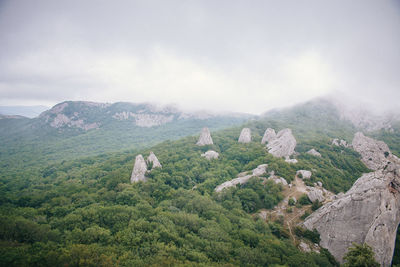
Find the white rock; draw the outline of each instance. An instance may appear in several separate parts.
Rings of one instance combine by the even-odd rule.
[[[145,175],[147,171],[147,165],[142,155],[140,154],[136,156],[135,161],[135,162],[131,177],[131,183],[133,183],[141,181],[146,181],[146,179]]]
[[[323,191],[317,188],[313,187],[306,186],[307,191],[308,191],[307,195],[311,202],[315,202],[317,199],[319,202],[323,202],[325,199],[325,198],[323,194]]]
[[[302,177],[300,178],[305,179],[309,179],[311,178],[312,172],[307,170],[299,170],[296,172],[296,176],[297,175],[301,174]]]
[[[162,166],[159,161],[155,154],[152,152],[150,152],[149,156],[147,158],[147,162],[148,164],[152,163],[152,169],[157,168],[162,168]]]
[[[322,187],[323,186],[322,182],[318,181],[317,184],[318,186]]]
[[[251,130],[248,128],[243,128],[239,137],[238,142],[241,143],[250,143],[251,141]]]
[[[321,154],[313,148],[313,149],[310,150],[305,153],[315,156],[320,157],[321,157]]]
[[[354,136],[352,144],[354,150],[361,154],[362,160],[365,165],[369,168],[373,170],[378,170],[376,169],[382,168],[387,165],[387,164],[392,157],[392,155],[388,147],[384,142],[375,140],[371,138],[364,136],[361,132],[357,132]]]
[[[283,157],[287,158],[293,154],[297,143],[290,129],[284,129],[280,131],[279,131],[275,139],[271,140],[267,145],[268,151],[271,154],[276,157]]]
[[[209,129],[206,127],[203,128],[198,141],[196,144],[196,145],[201,146],[208,145],[212,145],[213,143]]]
[[[332,145],[346,147],[348,147],[348,145],[346,141],[341,139],[342,140],[340,140],[336,138],[332,140]]]
[[[203,157],[204,157],[209,160],[214,159],[218,159],[219,155],[220,154],[215,151],[211,150],[208,151],[200,155]]]
[[[256,169],[253,170],[252,174],[255,176],[260,176],[266,173],[266,170],[268,166],[268,164],[261,164],[263,165],[259,165]]]
[[[273,140],[276,138],[276,134],[274,129],[268,128],[267,128],[263,136],[261,143],[264,144]]]
[[[303,251],[304,252],[311,252],[310,246],[303,241],[301,241],[299,245],[299,249]]]
[[[294,164],[298,162],[297,159],[293,159],[287,158],[286,157],[285,162],[292,164]]]

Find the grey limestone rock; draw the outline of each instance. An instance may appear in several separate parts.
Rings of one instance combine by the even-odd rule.
[[[145,175],[147,170],[147,166],[146,162],[141,154],[140,154],[136,156],[134,166],[131,177],[131,183],[133,183],[141,181],[146,181],[146,179]]]
[[[354,136],[352,144],[354,150],[361,154],[362,160],[365,165],[372,170],[376,170],[385,166],[386,166],[392,156],[392,155],[388,147],[384,142],[375,140],[371,138],[364,136],[362,132],[357,132]]]
[[[275,139],[271,140],[267,145],[268,151],[271,154],[276,157],[283,157],[287,158],[293,154],[297,143],[295,138],[292,133],[293,132],[289,129],[284,129],[280,131],[279,131]]]
[[[219,155],[219,153],[215,151],[211,150],[208,151],[200,155],[203,157],[204,157],[209,160],[214,159],[218,159]]]
[[[266,173],[266,172],[268,165],[269,164],[264,164],[257,166],[257,168],[253,170],[252,174],[254,175],[252,176],[260,176]]]
[[[311,149],[305,153],[315,156],[320,157],[321,157],[321,154],[313,148],[314,149]]]
[[[349,146],[345,140],[341,139],[340,140],[336,138],[332,140],[332,145],[345,147],[349,147]]]
[[[251,130],[248,128],[243,128],[239,137],[238,142],[241,143],[250,143],[251,141]]]
[[[155,154],[151,151],[148,157],[147,158],[147,162],[148,164],[152,163],[152,169],[157,168],[162,168],[162,166],[159,161]]]
[[[263,136],[261,143],[264,144],[271,141],[276,138],[276,134],[275,130],[271,128],[267,128]]]
[[[328,249],[339,262],[343,262],[343,257],[353,242],[358,243],[367,243],[372,247],[377,261],[383,266],[390,266],[394,249],[397,228],[400,222],[400,161],[396,156],[391,156],[388,163],[385,157],[385,166],[381,166],[378,161],[373,160],[376,164],[369,167],[380,168],[373,172],[362,175],[355,183],[350,190],[343,194],[338,194],[334,200],[327,203],[307,218],[304,224],[307,229],[316,229],[320,233],[321,239],[320,245]],[[381,157],[373,154],[382,153],[387,147],[381,143],[358,134],[352,144],[357,150],[361,142],[361,154],[366,153],[376,159]]]
[[[305,179],[309,179],[311,178],[312,172],[307,170],[299,170],[296,172],[296,176],[297,175],[301,174],[302,177],[300,178]]]
[[[201,146],[208,145],[212,145],[213,143],[209,129],[206,127],[204,127],[201,132],[198,142],[197,141],[196,145]]]
[[[317,188],[308,186],[306,188],[308,192],[307,191],[307,195],[311,202],[315,202],[317,199],[319,202],[323,202],[325,199],[323,192],[323,191]]]

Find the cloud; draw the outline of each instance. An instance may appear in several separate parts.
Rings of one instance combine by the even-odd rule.
[[[65,100],[86,100],[108,102],[118,101],[172,103],[188,109],[201,109],[224,110],[259,113],[271,108],[288,105],[333,92],[342,93],[356,101],[370,101],[375,107],[396,108],[399,96],[400,40],[400,10],[397,2],[353,1],[309,1],[308,5],[294,1],[255,1],[250,5],[244,1],[167,1],[119,1],[115,3],[107,1],[38,1],[34,3],[22,1],[4,1],[0,7],[0,30],[3,40],[0,44],[0,58],[0,104],[53,103]]]

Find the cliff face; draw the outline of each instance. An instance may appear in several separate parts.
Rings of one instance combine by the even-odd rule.
[[[390,266],[394,249],[397,228],[400,222],[400,160],[390,153],[385,143],[366,137],[358,132],[353,139],[353,147],[362,155],[362,159],[368,167],[376,170],[361,176],[355,183],[350,190],[333,201],[323,206],[307,218],[304,224],[308,229],[317,229],[321,237],[320,245],[328,249],[337,260],[342,262],[343,257],[353,242],[369,244],[374,249],[376,260],[383,266]],[[384,151],[389,153],[385,157]]]

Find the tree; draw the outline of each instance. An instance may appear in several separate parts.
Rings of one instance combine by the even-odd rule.
[[[374,253],[371,247],[367,244],[359,244],[353,243],[353,247],[349,247],[348,251],[343,258],[345,262],[344,267],[379,267],[379,265],[376,261],[374,257]]]

